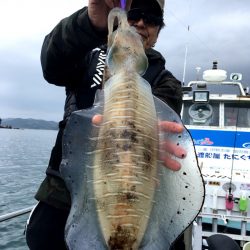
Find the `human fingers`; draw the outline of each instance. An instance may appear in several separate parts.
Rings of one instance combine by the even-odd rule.
[[[180,158],[181,159],[185,158],[187,154],[186,150],[178,144],[176,144],[170,141],[166,140],[165,140],[161,143],[160,148],[162,154],[167,153],[175,156],[176,157]]]
[[[165,157],[164,158],[163,156],[162,161],[165,167],[169,168],[170,170],[177,171],[181,169],[181,164],[177,161],[173,159],[168,156]]]
[[[167,132],[178,133],[182,133],[184,129],[183,125],[180,124],[176,122],[164,121],[160,121],[159,123],[159,127],[161,131]]]
[[[118,7],[123,8],[127,10],[129,10],[132,2],[132,0],[105,0],[106,3],[110,8],[111,9],[115,7]]]
[[[98,10],[103,10],[103,8],[106,9],[110,10],[116,7],[125,8],[127,10],[129,10],[131,6],[132,2],[132,0],[89,0],[88,5],[91,8],[96,8],[98,12]]]
[[[180,170],[181,166],[181,163],[175,159],[175,157],[181,159],[185,158],[187,154],[186,150],[178,144],[176,144],[170,141],[165,140],[165,141],[161,143],[160,148],[160,160],[163,162],[164,166],[174,171],[176,171]]]
[[[120,0],[121,4],[121,8],[124,8],[125,10],[129,10],[131,6],[132,2],[132,0]]]
[[[120,0],[105,0],[106,5],[111,9],[116,7],[120,7],[121,3],[120,4]]]
[[[88,5],[88,15],[91,22],[94,27],[98,30],[102,30],[107,29],[107,23],[108,15],[111,9],[115,7],[114,1],[110,0],[89,0]]]
[[[92,124],[96,125],[100,125],[103,119],[103,116],[99,114],[95,115],[92,117]]]
[[[108,26],[107,21],[110,10],[116,7],[122,7],[121,4],[120,0],[89,0],[88,5],[88,15],[91,22],[94,27],[98,30],[103,30],[107,29]],[[125,3],[125,9],[128,10],[129,10],[132,2],[132,0],[122,0],[126,2],[123,3],[123,6]]]

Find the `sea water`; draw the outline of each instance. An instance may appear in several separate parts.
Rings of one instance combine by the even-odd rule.
[[[34,206],[36,203],[34,196],[40,184],[44,178],[50,155],[50,153],[56,139],[57,131],[53,130],[41,130],[19,129],[0,129],[0,215],[2,215],[22,209]],[[24,232],[26,222],[29,215],[28,214],[8,220],[4,222],[0,222],[0,250],[27,250],[27,248]],[[236,224],[231,227],[239,228]],[[248,231],[250,229],[248,223]]]
[[[50,153],[56,139],[57,131],[53,130],[42,130],[20,129],[0,129],[0,215],[2,215],[22,209],[34,206],[36,203],[34,196],[40,184],[45,176],[45,171],[49,161]],[[18,249],[23,250],[28,249],[25,239],[24,231],[26,221],[29,215],[24,215],[4,222],[0,222],[0,250],[7,250]]]

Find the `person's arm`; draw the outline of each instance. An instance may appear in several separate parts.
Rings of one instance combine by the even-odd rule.
[[[107,18],[109,13],[112,8],[120,6],[120,0],[89,0],[88,6],[63,19],[45,38],[42,48],[41,55],[41,61],[44,78],[50,83],[61,86],[71,86],[78,82],[81,77],[86,54],[93,49],[101,45],[106,43],[107,37]],[[127,8],[129,8],[132,0],[127,0]]]
[[[41,56],[41,61],[44,78],[50,83],[61,86],[68,86],[73,83],[78,79],[84,60],[84,58],[87,52],[98,46],[106,41],[106,31],[98,31],[94,28],[89,19],[87,8],[85,7],[64,19],[46,36],[42,47]]]
[[[152,90],[153,94],[165,102],[166,102],[179,116],[181,111],[182,105],[182,89],[181,82],[174,77],[170,71],[164,70],[160,76],[158,77],[157,84],[152,85]]]

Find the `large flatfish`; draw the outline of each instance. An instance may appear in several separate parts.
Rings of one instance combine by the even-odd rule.
[[[186,130],[182,134],[164,133],[158,130],[159,119],[181,123],[180,117],[167,105],[152,95],[151,86],[141,76],[147,68],[147,60],[140,37],[134,28],[129,26],[125,12],[116,8],[109,13],[109,22],[108,52],[106,63],[110,77],[104,84],[103,90],[97,93],[95,102],[92,108],[73,112],[68,122],[63,139],[63,158],[60,168],[62,176],[71,194],[72,204],[65,230],[65,237],[68,248],[73,250],[88,249],[112,249],[126,250],[139,249],[152,250],[169,249],[171,245],[178,237],[192,222],[199,212],[203,202],[204,190],[202,178],[199,170],[191,137]],[[175,159],[183,165],[180,171],[174,172],[166,168],[159,159],[160,143],[164,140],[170,140],[183,147],[189,153],[185,159]],[[102,122],[96,125],[92,124],[92,117],[97,114],[102,114]],[[114,24],[119,27],[114,30]]]

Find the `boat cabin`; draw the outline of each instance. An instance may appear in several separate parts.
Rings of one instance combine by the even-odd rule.
[[[250,240],[250,206],[249,202],[250,194],[250,96],[247,89],[244,89],[240,81],[242,78],[241,74],[234,73],[230,75],[230,81],[226,81],[227,76],[227,72],[214,67],[212,70],[208,70],[203,73],[203,80],[192,81],[184,88],[183,105],[181,116],[184,124],[191,133],[196,151],[198,163],[205,183],[205,188],[206,192],[204,205],[198,219],[199,225],[203,237],[208,237],[216,233],[223,232],[232,238],[241,242],[241,245]]]

